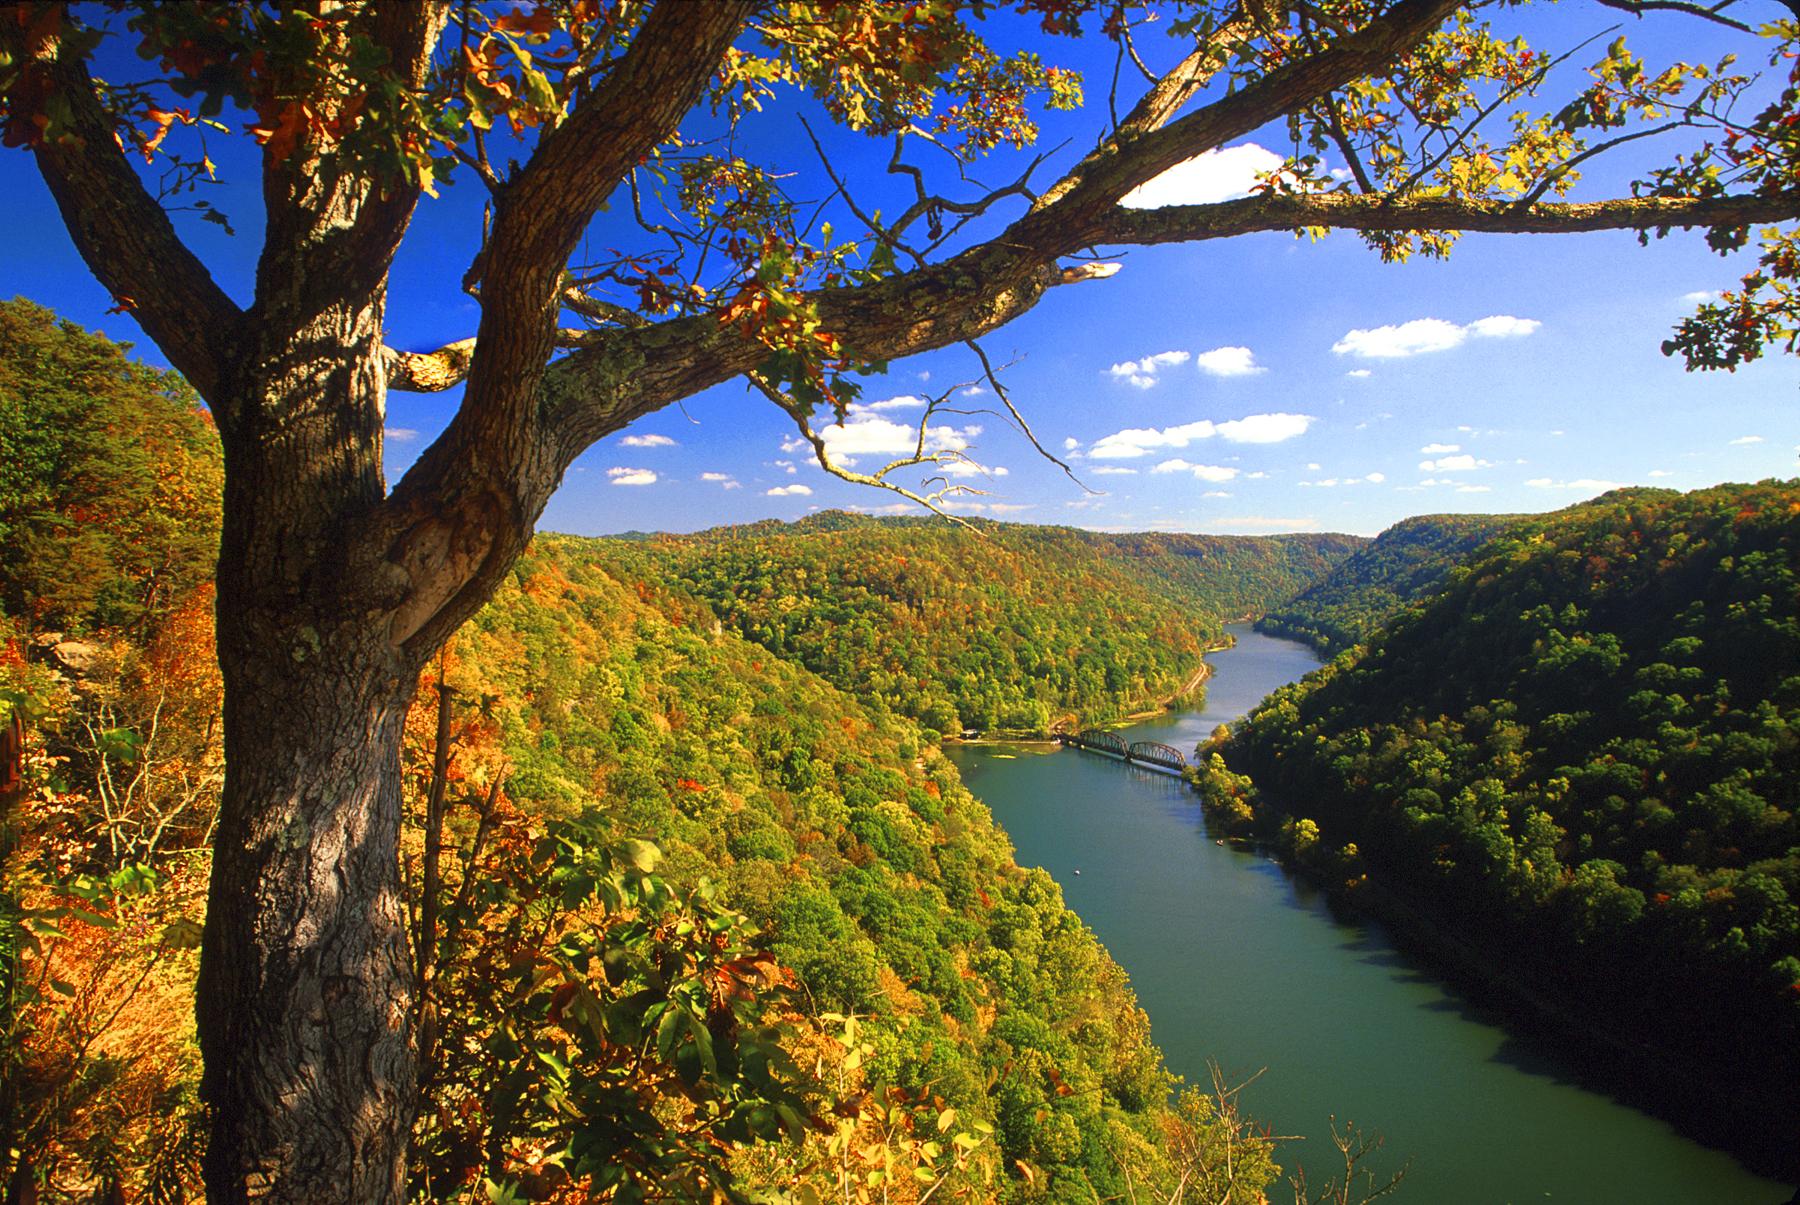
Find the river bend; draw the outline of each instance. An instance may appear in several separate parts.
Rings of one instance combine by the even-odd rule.
[[[1243,1094],[1248,1112],[1280,1133],[1310,1136],[1280,1149],[1283,1167],[1306,1166],[1321,1184],[1337,1157],[1328,1140],[1331,1116],[1380,1133],[1387,1139],[1376,1166],[1391,1169],[1412,1159],[1399,1201],[1468,1205],[1550,1201],[1582,1205],[1779,1205],[1793,1190],[1750,1173],[1726,1154],[1697,1145],[1661,1121],[1577,1084],[1547,1055],[1501,1029],[1494,1018],[1400,954],[1379,924],[1335,920],[1322,898],[1260,856],[1215,844],[1205,833],[1197,798],[1180,780],[1090,754],[1041,746],[967,745],[949,750],[966,780],[1012,837],[1021,865],[1042,865],[1061,883],[1067,901],[1127,970],[1170,1067],[1193,1083],[1206,1084],[1210,1059],[1239,1079],[1263,1071]],[[1158,740],[1187,752],[1205,735],[1319,664],[1307,647],[1237,627],[1235,648],[1211,656],[1215,669],[1203,710],[1153,719],[1120,732],[1129,740]]]

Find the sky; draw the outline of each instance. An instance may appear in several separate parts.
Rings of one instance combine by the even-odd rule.
[[[1658,348],[1676,322],[1711,291],[1733,286],[1750,260],[1714,256],[1693,233],[1639,244],[1635,233],[1560,236],[1466,235],[1449,260],[1386,265],[1349,233],[1314,242],[1284,233],[1109,253],[1122,267],[1113,277],[1051,290],[1034,310],[982,340],[1018,408],[1074,477],[1041,456],[998,413],[974,355],[959,347],[900,361],[864,382],[861,405],[825,437],[836,457],[866,472],[909,445],[926,397],[950,396],[930,440],[983,466],[955,479],[985,492],[955,502],[958,513],[1097,529],[1248,533],[1321,530],[1371,534],[1415,513],[1548,511],[1625,484],[1681,488],[1800,475],[1800,362],[1775,355],[1731,373],[1690,374]],[[789,521],[825,508],[920,514],[911,502],[825,475],[782,413],[740,384],[726,384],[647,417],[583,453],[548,508],[539,528],[587,534],[688,530],[771,517]],[[23,295],[166,361],[81,264],[28,154],[0,151],[8,249],[0,261],[0,296]],[[474,333],[476,306],[457,286],[479,231],[480,189],[468,179],[425,201],[393,272],[388,341],[418,351]],[[176,224],[230,294],[247,303],[260,233],[253,150],[244,139],[214,140],[224,182],[206,195],[232,218],[235,236],[184,212]],[[1289,149],[1282,129],[1269,128],[1147,186],[1135,205],[1204,201],[1240,195]],[[1065,146],[1048,163],[1067,167],[1103,126],[1112,47],[1092,38],[1043,44],[1046,58],[1085,70],[1090,104],[1080,114],[1048,116],[1039,149]],[[824,193],[793,99],[781,98],[743,136],[742,149],[793,169],[797,195]],[[461,394],[390,395],[386,462],[393,481],[448,421]],[[826,144],[869,208],[903,202],[893,178],[879,174],[891,147],[837,133]],[[1565,48],[1630,18],[1588,4],[1525,16],[1535,44]],[[1727,48],[1698,23],[1644,24],[1627,29],[1635,44],[1706,59]],[[1579,187],[1577,198],[1617,194],[1634,172],[1669,152],[1638,143]],[[617,204],[590,231],[591,246],[627,246],[636,235]],[[1170,61],[1175,47],[1146,42],[1152,61]],[[1013,162],[1004,158],[986,167],[997,181]],[[123,72],[126,47],[104,49]]]

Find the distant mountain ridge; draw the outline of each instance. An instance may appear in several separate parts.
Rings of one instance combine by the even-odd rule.
[[[791,524],[768,521],[695,533],[596,543],[645,580],[704,601],[724,626],[873,704],[913,718],[940,734],[974,730],[1040,734],[1061,717],[1102,723],[1163,702],[1189,682],[1224,620],[1258,612],[1316,582],[1366,541],[1343,535],[1209,536],[1149,533],[1125,535],[982,521],[971,529],[930,518],[879,518],[830,511]]]
[[[1381,624],[1440,585],[1454,567],[1477,548],[1530,515],[1439,514],[1412,517],[1396,523],[1335,567],[1330,574],[1261,617],[1256,625],[1260,631],[1306,641],[1328,657],[1368,638]]]

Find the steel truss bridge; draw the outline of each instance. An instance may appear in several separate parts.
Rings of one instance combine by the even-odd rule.
[[[1053,735],[1060,745],[1086,750],[1115,758],[1128,764],[1141,765],[1179,774],[1188,769],[1188,763],[1180,751],[1168,745],[1150,741],[1128,742],[1115,733],[1099,729],[1085,729],[1075,733],[1059,728]]]

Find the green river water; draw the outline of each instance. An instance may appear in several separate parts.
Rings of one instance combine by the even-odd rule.
[[[1043,865],[1063,887],[1066,899],[1128,972],[1170,1067],[1193,1083],[1206,1084],[1211,1060],[1236,1081],[1263,1072],[1243,1093],[1247,1111],[1282,1134],[1309,1136],[1280,1149],[1283,1167],[1305,1166],[1322,1183],[1337,1157],[1328,1140],[1332,1116],[1385,1136],[1375,1165],[1390,1171],[1411,1160],[1398,1200],[1431,1205],[1544,1202],[1647,1205],[1781,1205],[1794,1190],[1747,1171],[1730,1156],[1692,1142],[1658,1119],[1581,1086],[1551,1057],[1501,1029],[1495,1019],[1399,953],[1379,925],[1335,920],[1322,899],[1260,856],[1218,845],[1204,832],[1197,799],[1180,780],[1090,754],[1035,746],[967,745],[949,750],[966,780],[1013,839],[1021,865]],[[1236,627],[1237,647],[1211,656],[1215,669],[1203,710],[1153,719],[1121,732],[1132,740],[1158,740],[1190,753],[1197,741],[1319,663],[1306,647]]]

